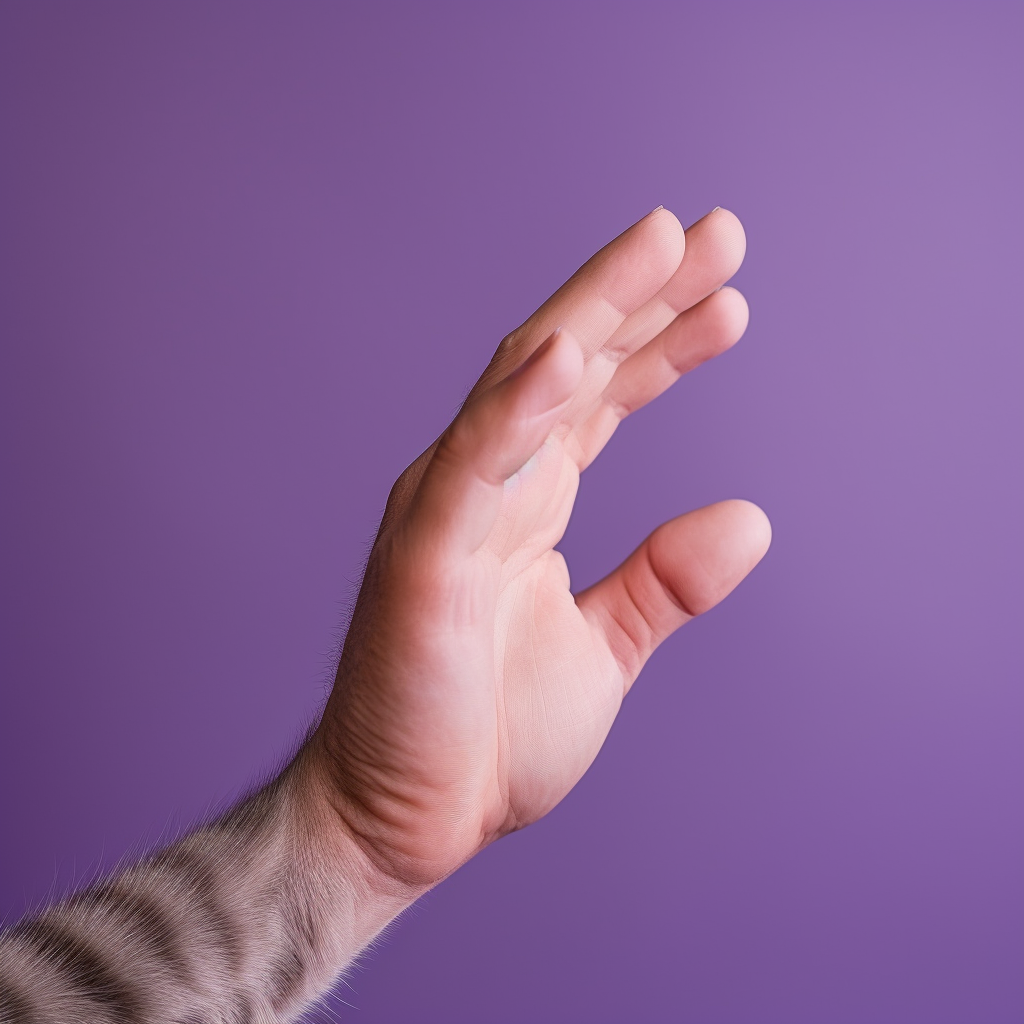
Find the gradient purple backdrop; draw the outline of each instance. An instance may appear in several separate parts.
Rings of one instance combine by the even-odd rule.
[[[577,586],[610,570],[656,523],[694,506],[736,495],[760,502],[774,522],[774,548],[740,591],[657,652],[589,775],[547,820],[492,847],[403,917],[332,1004],[336,1019],[369,1024],[741,1024],[1004,1023],[1024,1018],[1024,703],[1022,699],[1021,252],[1022,7],[1018,4],[514,3],[425,4],[6,4],[0,10],[3,499],[2,908],[10,916],[204,813],[285,755],[322,699],[342,615],[392,479],[442,429],[498,341],[601,244],[660,202],[688,223],[720,203],[744,219],[750,252],[737,281],[753,307],[747,338],[627,424],[586,477],[564,547]]]

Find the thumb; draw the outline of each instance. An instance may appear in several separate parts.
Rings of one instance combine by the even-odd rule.
[[[748,501],[732,500],[711,505],[673,519],[659,527],[610,575],[576,596],[577,606],[601,633],[625,676],[625,690],[629,689],[652,652],[681,625],[722,601],[765,555],[771,540],[771,526],[763,511]]]

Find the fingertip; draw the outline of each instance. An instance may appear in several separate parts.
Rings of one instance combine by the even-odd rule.
[[[562,327],[555,330],[520,367],[506,378],[503,385],[505,389],[512,388],[518,399],[520,415],[529,419],[550,413],[559,408],[576,393],[584,374],[584,355],[579,343],[568,330]]]
[[[729,232],[732,237],[745,244],[745,231],[739,217],[729,209],[722,207],[717,207],[706,217],[715,220],[717,229]]]
[[[551,363],[550,372],[564,382],[567,390],[567,397],[571,397],[576,391],[581,383],[585,368],[585,358],[582,348],[575,336],[566,328],[562,327],[556,330],[549,356]]]
[[[737,532],[742,532],[748,544],[748,549],[752,557],[751,568],[764,557],[770,546],[772,538],[772,526],[769,518],[761,507],[747,499],[732,499],[721,504],[728,507],[735,520]]]
[[[529,418],[552,412],[574,396],[582,379],[585,361],[580,345],[570,331],[560,326],[538,348],[525,363],[506,379],[505,386],[514,388],[521,397],[521,414]]]
[[[733,499],[712,504],[677,517],[656,530],[649,539],[653,561],[672,582],[672,588],[682,606],[692,615],[702,614],[719,603],[749,574],[765,554],[771,539],[771,528],[767,517],[757,505],[742,499]]]
[[[749,322],[749,307],[743,294],[733,287],[724,286],[705,300],[713,303],[714,315],[717,322],[713,337],[717,340],[719,351],[724,351],[733,346],[744,334]]]
[[[729,277],[738,270],[744,258],[746,249],[746,237],[742,223],[734,213],[724,208],[717,208],[698,222],[705,224],[706,230],[702,230],[702,247],[706,247],[709,257],[714,252]]]
[[[685,230],[676,215],[663,207],[659,207],[636,225],[644,230],[647,256],[654,276],[662,276],[666,280],[677,270],[683,259],[686,243]]]

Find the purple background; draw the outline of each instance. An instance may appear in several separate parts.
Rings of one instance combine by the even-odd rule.
[[[656,654],[590,774],[547,820],[494,846],[407,913],[352,978],[331,1012],[361,1024],[1007,1022],[1024,1018],[1024,708],[1022,699],[1021,262],[1021,5],[984,4],[136,4],[6,3],[0,8],[3,580],[2,901],[10,916],[204,813],[284,755],[322,699],[343,610],[392,479],[441,430],[498,341],[598,246],[660,202],[689,222],[721,203],[746,223],[750,254],[737,280],[753,307],[746,339],[626,425],[585,479],[564,549],[579,586],[608,571],[657,522],[710,500],[743,495],[764,505],[776,529],[772,553],[739,592]]]

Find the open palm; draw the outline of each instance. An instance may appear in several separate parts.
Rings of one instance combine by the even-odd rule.
[[[612,575],[574,597],[565,561],[555,548],[564,533],[583,472],[626,415],[650,401],[690,369],[734,344],[746,327],[747,308],[738,291],[721,287],[737,269],[744,253],[743,230],[733,214],[717,209],[684,233],[673,214],[657,209],[606,246],[502,344],[450,428],[395,483],[367,568],[330,701],[314,742],[340,820],[383,872],[413,887],[431,886],[495,838],[538,819],[562,799],[596,757],[628,688],[655,647],[684,622],[720,601],[767,550],[771,532],[763,512],[746,502],[728,501],[684,515],[658,528]]]

